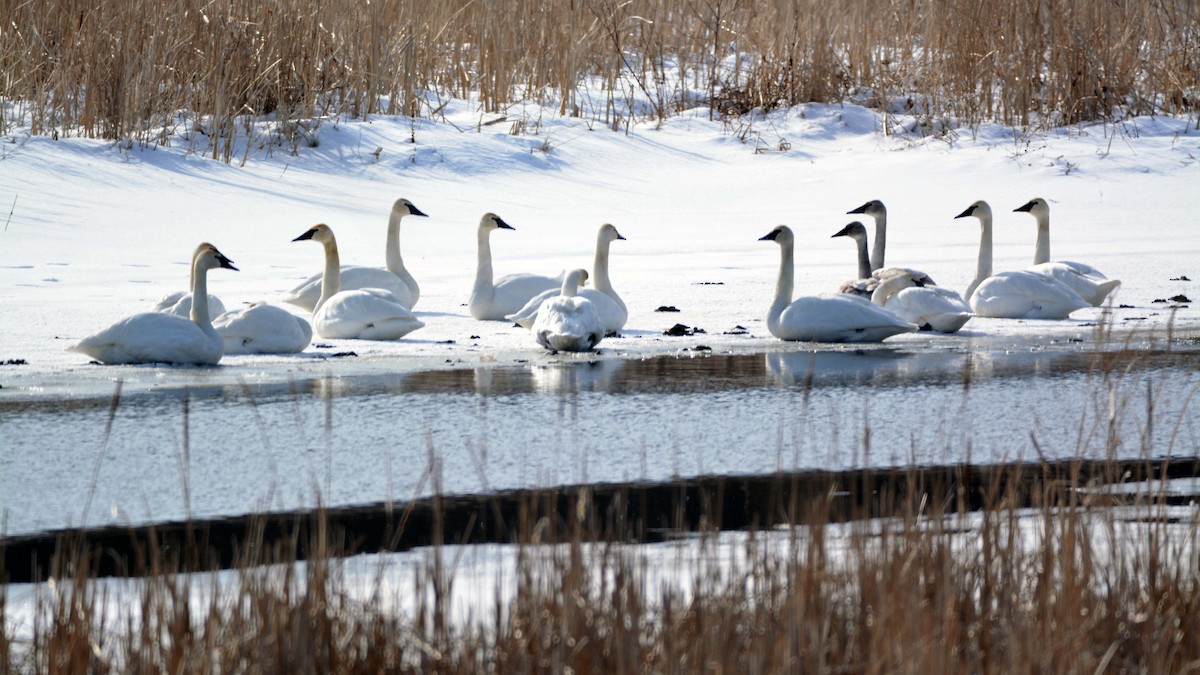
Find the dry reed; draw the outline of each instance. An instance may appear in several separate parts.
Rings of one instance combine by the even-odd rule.
[[[100,6],[78,0],[0,0],[0,132],[27,127],[32,134],[87,136],[141,144],[168,143],[179,131],[203,152],[228,161],[235,156],[238,130],[261,147],[315,144],[314,126],[330,116],[438,115],[447,96],[475,100],[484,112],[499,112],[515,101],[537,102],[564,114],[590,117],[617,130],[635,119],[662,119],[680,109],[704,104],[723,115],[804,102],[839,102],[853,95],[888,110],[971,125],[992,120],[1018,126],[1055,125],[1157,112],[1192,114],[1200,110],[1200,0],[1055,0],[985,3],[963,0],[853,0],[841,3],[726,0],[576,0],[548,3],[520,0],[421,2],[413,0],[215,0],[134,0]],[[269,120],[269,132],[255,125]]]

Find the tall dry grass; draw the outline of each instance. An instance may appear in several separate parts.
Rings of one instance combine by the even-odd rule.
[[[91,581],[86,557],[65,557],[58,582],[41,587],[32,620],[19,634],[0,631],[0,673],[209,672],[676,673],[1184,673],[1200,669],[1200,527],[1195,506],[1174,511],[1155,505],[1161,494],[1150,487],[1115,500],[1143,505],[1135,510],[1114,507],[1112,498],[1045,483],[1033,511],[1019,512],[1006,507],[1012,496],[1002,476],[987,491],[985,509],[973,516],[951,516],[942,501],[913,499],[896,518],[834,525],[827,522],[835,494],[796,514],[797,528],[745,536],[721,547],[710,532],[648,560],[643,551],[614,539],[593,543],[592,524],[604,520],[582,497],[562,521],[531,499],[512,575],[515,593],[475,599],[495,611],[484,621],[466,622],[454,611],[452,553],[439,544],[409,573],[381,574],[366,594],[335,557],[344,551],[336,534],[317,526],[311,539],[265,548],[250,540],[235,578],[200,582],[171,573],[170,553],[146,553],[155,574],[136,583],[137,592],[110,598],[113,587]],[[399,613],[388,593],[416,598],[410,613]],[[300,545],[318,553],[304,565],[287,564]],[[6,615],[0,588],[0,627]]]
[[[298,146],[311,140],[310,125],[328,115],[437,115],[445,97],[476,97],[483,111],[496,112],[517,100],[545,103],[563,114],[588,116],[617,129],[634,119],[663,118],[680,109],[706,103],[721,115],[810,101],[837,102],[859,87],[872,88],[881,107],[895,96],[918,114],[970,124],[993,120],[1021,126],[1071,123],[1137,113],[1200,111],[1200,0],[1051,0],[981,3],[968,0],[850,0],[846,2],[715,0],[455,0],[425,3],[418,0],[136,0],[98,5],[80,0],[0,0],[0,97],[6,105],[0,131],[26,123],[34,134],[78,135],[143,143],[168,142],[170,132],[189,126],[208,139],[204,151],[230,160],[235,127],[268,118],[275,124],[272,141]]]

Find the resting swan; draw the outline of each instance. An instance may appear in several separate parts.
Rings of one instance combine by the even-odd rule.
[[[979,199],[955,218],[974,216],[980,220],[981,234],[976,276],[967,289],[965,295],[973,311],[979,316],[1000,318],[1065,319],[1071,312],[1090,306],[1076,292],[1051,278],[1029,271],[1010,271],[992,275],[992,211],[985,201]]]
[[[774,301],[768,311],[767,322],[770,333],[779,339],[827,342],[878,342],[900,333],[916,331],[918,327],[901,319],[887,310],[876,306],[862,299],[843,294],[801,297],[793,301],[794,271],[794,236],[790,228],[780,225],[759,240],[776,241],[781,247],[781,261]]]
[[[292,241],[313,240],[323,244],[325,253],[325,266],[322,277],[322,290],[313,315],[313,327],[318,335],[324,338],[396,340],[426,325],[413,315],[410,309],[399,302],[393,294],[383,289],[371,288],[340,290],[340,264],[336,241],[331,229],[326,224],[317,224]]]
[[[390,292],[403,304],[410,309],[415,306],[420,294],[419,285],[404,265],[400,249],[400,227],[402,218],[408,215],[427,216],[407,199],[401,198],[394,203],[390,213],[385,247],[386,269],[370,267],[348,266],[341,268],[341,289],[346,290],[365,288],[379,288]],[[296,305],[310,311],[314,311],[321,294],[322,274],[314,274],[294,288],[283,298],[285,302]]]
[[[186,319],[190,317],[192,302],[192,295],[190,289],[194,282],[194,265],[189,264],[189,290],[179,291],[169,294],[160,299],[151,309],[151,311],[169,314]],[[225,312],[225,307],[219,298],[210,294],[208,298],[208,309],[211,315],[216,316]],[[192,262],[200,248],[208,244],[201,244],[193,253]]]
[[[496,214],[487,212],[481,218],[477,232],[478,246],[478,262],[475,283],[467,306],[472,317],[478,320],[503,320],[509,315],[516,313],[534,296],[545,290],[559,287],[563,282],[562,274],[557,278],[528,274],[510,274],[493,283],[493,271],[490,244],[490,234],[497,229],[516,230]]]
[[[592,288],[579,290],[578,294],[589,299],[604,323],[606,335],[618,334],[628,319],[628,311],[625,305],[611,284],[609,276],[609,252],[611,241],[626,240],[612,224],[604,224],[598,231],[592,277],[594,282]],[[530,328],[538,315],[538,311],[546,300],[559,295],[560,289],[549,289],[535,296],[518,311],[505,317],[522,327]]]
[[[1034,264],[1027,270],[1048,276],[1068,286],[1093,306],[1100,306],[1109,294],[1122,282],[1118,280],[1111,280],[1091,266],[1081,263],[1069,261],[1050,262],[1049,223],[1049,206],[1043,198],[1035,198],[1013,211],[1029,213],[1035,217],[1037,225],[1037,237],[1035,251]]]
[[[554,351],[569,351],[576,352],[589,351],[605,337],[605,325],[590,300],[577,294],[580,285],[588,279],[587,270],[577,269],[566,274],[559,295],[545,300],[539,309],[531,329],[537,341],[545,348]]]
[[[877,279],[883,279],[898,273],[906,274],[918,281],[920,285],[935,284],[924,272],[908,268],[885,268],[885,252],[887,225],[887,210],[883,203],[877,199],[866,202],[859,207],[847,212],[847,214],[862,214],[871,215],[875,222],[875,240],[870,259],[872,276]]]
[[[970,308],[958,293],[947,288],[933,285],[921,286],[908,275],[896,275],[879,283],[872,295],[872,302],[891,311],[907,321],[917,325],[923,331],[935,331],[945,333],[956,333],[973,315]]]
[[[849,294],[869,300],[881,281],[897,276],[902,276],[912,279],[917,286],[934,285],[933,280],[923,272],[906,268],[885,268],[872,271],[866,244],[867,232],[861,222],[853,221],[830,238],[845,236],[855,241],[858,254],[858,275],[856,279],[845,282],[838,288],[838,293]]]
[[[189,320],[165,313],[149,312],[130,316],[72,345],[68,350],[79,352],[105,364],[134,364],[155,363],[216,365],[223,355],[223,342],[211,325],[207,297],[207,270],[221,268],[237,270],[231,261],[210,244],[204,243],[195,249],[191,267],[191,294],[199,301],[192,303]]]
[[[313,331],[307,320],[277,306],[263,302],[257,302],[222,314],[213,321],[213,327],[222,338],[225,354],[270,354],[297,353],[303,351],[311,342]]]

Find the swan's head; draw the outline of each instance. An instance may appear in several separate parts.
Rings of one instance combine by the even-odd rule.
[[[831,238],[843,236],[849,237],[857,241],[865,241],[867,236],[866,228],[860,221],[855,221],[848,224],[838,232],[831,236]]]
[[[784,225],[780,225],[758,240],[763,241],[775,241],[781,245],[795,242],[792,230],[788,227]]]
[[[991,208],[987,202],[983,200],[979,200],[971,204],[966,210],[954,217],[957,219],[973,216],[979,218],[990,218],[992,214]]]
[[[847,214],[865,214],[874,217],[886,214],[886,209],[883,203],[879,200],[875,199],[867,202],[860,206],[852,210],[847,212]]]
[[[582,286],[589,280],[589,274],[585,269],[579,268],[570,271],[567,276],[567,280],[571,281],[575,286]]]
[[[609,242],[617,240],[626,240],[626,238],[622,236],[612,224],[605,224],[600,227],[599,234],[600,239]]]
[[[404,215],[427,216],[427,214],[423,212],[410,201],[404,198],[400,198],[394,202],[392,209],[395,213],[402,216]]]
[[[206,242],[199,245],[196,250],[194,258],[204,270],[222,268],[238,271],[230,259],[223,254],[211,244]]]
[[[493,230],[499,229],[516,230],[508,224],[499,216],[490,212],[483,215],[480,221],[480,229]]]
[[[315,225],[292,241],[302,241],[311,240],[326,244],[335,243],[335,239],[331,229],[327,224],[321,224]]]
[[[1038,218],[1041,218],[1048,215],[1049,208],[1047,202],[1041,198],[1034,198],[1018,208],[1014,209],[1014,212],[1026,212]]]

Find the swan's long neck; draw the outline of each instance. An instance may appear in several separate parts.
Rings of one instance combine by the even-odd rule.
[[[387,233],[386,248],[386,265],[387,269],[401,279],[413,292],[415,297],[419,292],[416,281],[405,267],[402,257],[400,246],[400,227],[402,219],[405,214],[394,210],[390,214]]]
[[[608,296],[624,310],[625,305],[611,284],[609,273],[609,253],[611,240],[603,236],[598,236],[593,266],[592,283],[594,289]]]
[[[571,272],[565,276],[561,289],[561,296],[566,297],[575,297],[578,293],[580,282],[580,275],[576,272]]]
[[[1034,260],[1035,265],[1050,261],[1049,221],[1048,214],[1036,214],[1037,226],[1037,235]]]
[[[993,244],[992,239],[992,218],[990,213],[978,213],[981,227],[980,243],[978,255],[976,276],[967,289],[964,298],[969,301],[975,290],[982,281],[992,275]]]
[[[473,294],[479,298],[489,298],[494,297],[495,289],[493,282],[493,275],[492,258],[490,246],[490,229],[481,226],[477,231],[478,249],[478,257],[477,270]]]
[[[871,298],[872,303],[878,306],[885,306],[888,300],[894,295],[910,285],[910,278],[905,275],[897,275],[879,284],[873,292]]]
[[[200,266],[201,259],[197,257],[193,259],[190,273],[191,281],[192,302],[190,313],[191,320],[201,327],[212,331],[207,289],[207,278],[206,269]]]
[[[791,303],[794,285],[794,243],[784,241],[781,245],[781,262],[774,301],[769,309],[767,320],[769,329],[774,334],[777,329],[780,318],[785,308]]]
[[[871,271],[880,269],[884,267],[885,261],[886,234],[887,228],[887,215],[885,210],[874,214],[875,222],[875,237],[872,251],[870,259],[870,267]],[[860,278],[870,277],[869,273],[864,275],[860,273]]]
[[[865,238],[856,238],[856,243],[858,258],[858,278],[862,279],[870,277],[873,270],[873,264],[868,256],[867,245]],[[882,261],[882,255],[879,259]]]
[[[314,313],[332,297],[340,291],[340,255],[335,241],[323,242],[325,254],[325,264],[322,277],[321,295],[314,309]]]

